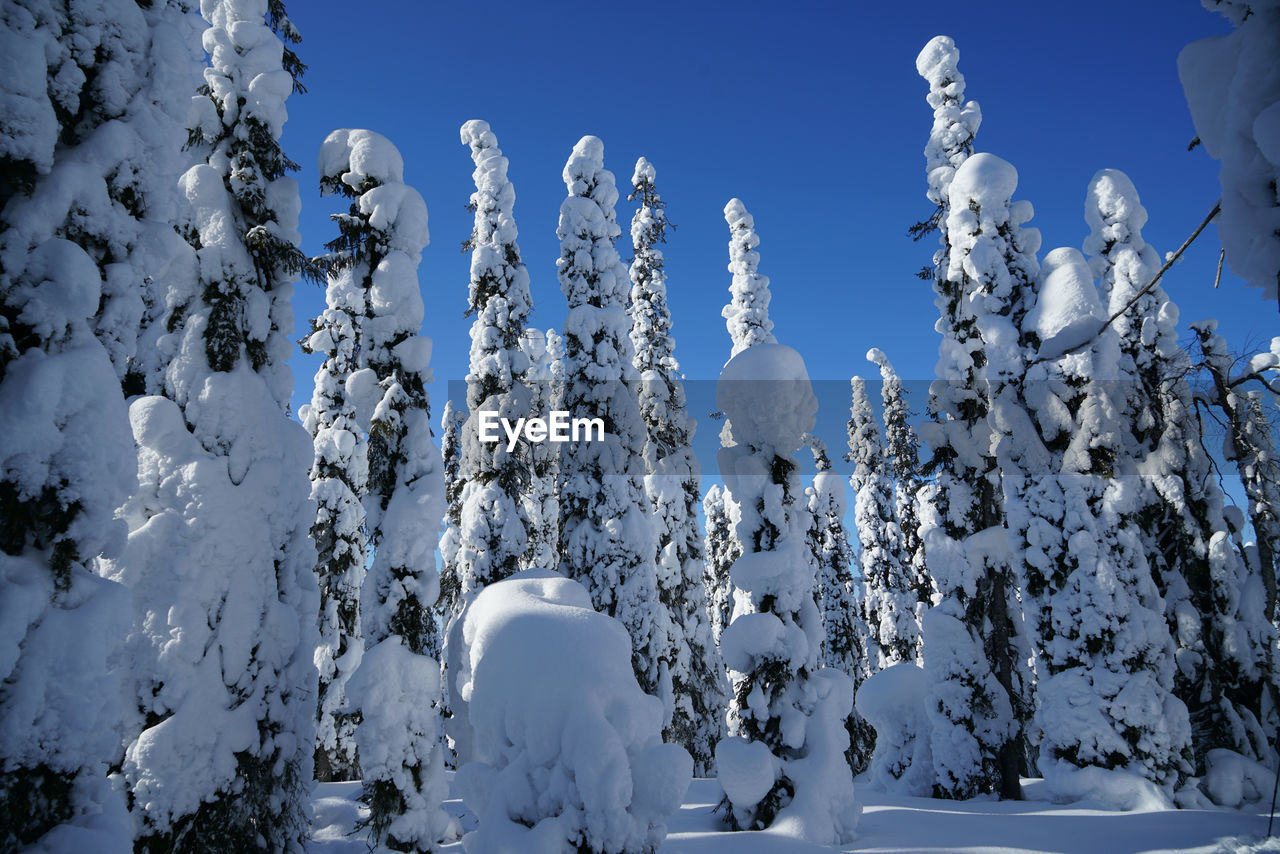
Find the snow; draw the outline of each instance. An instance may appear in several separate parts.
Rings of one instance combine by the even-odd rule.
[[[568,852],[578,843],[601,852],[642,852],[654,849],[666,835],[665,819],[678,808],[690,782],[691,759],[681,746],[661,744],[662,702],[641,692],[631,671],[631,643],[621,623],[592,610],[587,588],[552,571],[530,569],[484,587],[458,619],[460,643],[452,644],[450,706],[454,712],[460,760],[471,759],[457,771],[457,789],[480,823],[462,842],[467,852]]]
[[[876,743],[865,785],[876,791],[921,797],[929,795],[932,791],[934,772],[930,747],[930,731],[925,712],[928,683],[924,670],[912,662],[899,662],[873,675],[860,686],[856,698],[856,710],[876,729]]]
[[[1040,340],[1040,358],[1050,358],[1082,345],[1099,332],[1106,316],[1087,261],[1080,251],[1072,247],[1063,247],[1049,251],[1042,262],[1037,302],[1026,317],[1025,326],[1035,331]]]
[[[799,353],[788,346],[774,343],[759,343],[734,356],[724,369],[717,387],[717,403],[732,426],[735,437],[752,436],[764,447],[768,447],[782,454],[792,453],[801,447],[803,435],[812,428],[819,403],[812,390],[803,360]]]

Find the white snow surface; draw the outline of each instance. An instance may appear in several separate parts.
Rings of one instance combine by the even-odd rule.
[[[480,824],[462,840],[465,850],[474,854],[572,854],[580,843],[597,852],[649,852],[665,838],[667,817],[677,811],[691,780],[692,761],[682,747],[661,743],[662,701],[641,692],[631,668],[631,642],[620,623],[593,610],[590,596],[584,586],[549,570],[529,569],[483,588],[456,622],[451,642],[450,695],[461,764],[456,778],[458,790]]]
[[[1072,247],[1060,247],[1049,252],[1042,261],[1037,302],[1028,313],[1025,324],[1040,337],[1040,358],[1050,358],[1082,345],[1097,333],[1106,319],[1105,313],[1087,261],[1080,251]]]

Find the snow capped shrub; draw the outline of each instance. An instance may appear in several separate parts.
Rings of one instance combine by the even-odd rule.
[[[593,610],[590,596],[584,586],[550,571],[531,569],[485,587],[455,623],[456,644],[451,641],[451,698],[461,757],[473,760],[459,769],[456,784],[467,806],[478,816],[478,828],[463,839],[469,852],[652,854],[665,839],[665,818],[679,808],[691,778],[691,759],[681,746],[661,743],[662,702],[642,692],[631,673],[631,643],[621,623]]]
[[[929,725],[925,712],[928,684],[925,672],[913,662],[901,662],[890,666],[873,675],[858,688],[856,699],[857,712],[876,730],[875,748],[868,771],[868,785],[877,791],[920,797],[931,797],[934,780]]]

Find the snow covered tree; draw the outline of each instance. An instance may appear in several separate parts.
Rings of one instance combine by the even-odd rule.
[[[1126,453],[1136,459],[1142,479],[1138,522],[1143,538],[1143,551],[1165,605],[1165,615],[1176,647],[1174,692],[1190,711],[1196,775],[1204,772],[1209,749],[1228,748],[1250,757],[1267,756],[1266,738],[1250,708],[1256,708],[1264,653],[1259,627],[1247,613],[1254,603],[1242,601],[1246,567],[1233,545],[1223,512],[1224,500],[1205,450],[1189,381],[1190,357],[1177,345],[1177,307],[1158,285],[1139,295],[1160,268],[1160,255],[1141,237],[1147,214],[1130,180],[1117,170],[1104,170],[1093,176],[1084,209],[1091,232],[1083,245],[1111,316],[1133,302],[1112,324],[1120,338],[1120,378]]]
[[[817,592],[824,630],[821,652],[821,666],[838,669],[852,680],[855,693],[871,673],[868,652],[872,639],[856,599],[851,569],[854,557],[844,520],[846,510],[845,487],[840,477],[833,469],[824,442],[810,434],[806,441],[814,456],[817,470],[812,486],[806,490],[811,519],[807,537],[810,556],[816,570]],[[875,731],[851,708],[844,724],[850,738],[846,758],[854,775],[866,770],[874,746]]]
[[[916,596],[915,615],[917,629],[925,611],[931,606],[932,588],[927,568],[924,545],[919,533],[920,523],[918,508],[924,486],[922,481],[918,437],[910,421],[912,415],[903,383],[887,356],[876,347],[867,352],[867,359],[878,366],[882,379],[881,391],[885,432],[885,450],[888,472],[895,484],[894,511],[910,585]],[[917,643],[916,662],[922,662],[922,647]]]
[[[458,541],[461,519],[461,499],[464,482],[461,472],[461,437],[466,418],[465,414],[455,409],[451,400],[446,400],[441,420],[441,445],[446,506],[445,523],[439,546],[442,560],[440,575],[440,591],[435,610],[442,627],[447,627],[454,615],[460,610],[461,584],[457,568]]]
[[[760,241],[754,230],[754,220],[741,200],[734,198],[726,205],[725,214],[730,230],[729,254],[730,258],[728,269],[732,276],[730,288],[731,300],[722,311],[732,340],[731,357],[758,343],[775,343],[776,339],[772,334],[773,325],[768,313],[770,299],[769,278],[758,273],[759,255],[755,250]]]
[[[328,275],[325,310],[312,323],[312,335],[301,342],[304,351],[326,357],[316,374],[311,403],[298,414],[313,439],[314,455],[310,474],[317,511],[311,534],[319,554],[316,570],[321,596],[319,618],[320,643],[315,656],[319,674],[317,713],[316,778],[321,781],[359,779],[354,733],[359,718],[346,703],[345,684],[359,663],[364,647],[360,626],[360,590],[366,566],[365,512],[361,500],[367,491],[368,469],[367,415],[363,420],[346,388],[359,368],[360,325],[366,312],[369,267],[348,250],[340,267]],[[359,231],[368,226],[357,215],[338,217],[340,236],[333,245],[360,245]]]
[[[1251,286],[1260,288],[1264,299],[1280,300],[1280,198],[1276,190],[1280,177],[1280,71],[1274,59],[1280,49],[1280,5],[1273,0],[1201,0],[1204,8],[1221,13],[1237,28],[1230,34],[1198,40],[1184,47],[1178,58],[1178,71],[1198,137],[1208,155],[1221,161],[1220,180],[1223,193],[1217,231],[1232,269]]]
[[[531,415],[531,393],[525,382],[530,362],[521,344],[531,305],[528,273],[520,258],[513,209],[516,194],[507,174],[508,165],[487,122],[472,120],[461,126],[461,141],[470,147],[476,188],[469,205],[474,212],[473,232],[465,247],[472,251],[467,314],[474,315],[467,383],[468,418],[462,429],[460,471],[464,481],[456,561],[462,594],[468,594],[518,571],[528,551],[528,518],[522,496],[528,491],[533,467],[529,443],[521,438],[512,449],[504,436],[495,442],[480,441],[480,422],[487,415],[513,423]]]
[[[520,569],[556,567],[559,563],[557,552],[559,537],[559,511],[556,495],[556,453],[553,445],[546,443],[532,443],[530,448],[531,464],[530,481],[522,497],[528,521],[527,530],[529,546]],[[530,412],[547,418],[553,398],[551,366],[552,358],[548,343],[555,334],[553,330],[544,331],[528,328],[522,340],[522,347],[531,362],[525,382],[530,391]]]
[[[706,519],[704,586],[706,590],[706,601],[713,637],[718,646],[724,630],[731,620],[734,602],[730,568],[741,554],[741,549],[733,533],[733,523],[729,514],[731,502],[727,502],[723,487],[719,484],[713,484],[703,499],[704,515]]]
[[[441,455],[432,442],[428,393],[431,340],[419,334],[425,312],[415,271],[428,240],[427,208],[417,191],[403,183],[403,160],[393,144],[372,131],[341,129],[328,135],[319,154],[322,188],[352,198],[351,212],[338,218],[344,226],[342,238],[330,245],[334,259],[368,295],[359,329],[363,367],[345,385],[358,413],[369,419],[368,488],[364,504],[373,556],[361,589],[361,614],[366,650],[347,686],[350,700],[362,715],[355,730],[373,843],[394,850],[430,851],[453,834],[452,821],[440,805],[446,793],[440,732],[438,638],[430,610],[439,593],[434,553],[445,502]]]
[[[717,458],[730,496],[740,512],[736,534],[745,552],[732,565],[731,576],[739,597],[733,621],[721,636],[721,650],[729,669],[734,695],[727,715],[731,734],[716,747],[718,776],[726,795],[727,822],[735,829],[763,829],[799,813],[802,836],[820,845],[849,839],[860,811],[853,794],[852,775],[843,755],[850,745],[844,725],[854,698],[850,677],[833,668],[818,669],[823,632],[808,541],[810,514],[800,486],[799,465],[794,456],[814,424],[817,406],[802,358],[791,347],[757,342],[731,359],[720,375],[716,401],[729,420],[736,444],[723,446]]]
[[[187,103],[199,70],[184,41],[196,24],[179,3],[104,2],[84,7],[36,0],[0,9],[0,52],[7,68],[0,83],[0,423],[6,435],[0,457],[0,597],[6,612],[0,631],[0,850],[29,847],[127,849],[131,834],[122,799],[106,779],[134,722],[122,722],[116,676],[131,617],[126,591],[94,575],[92,563],[100,554],[118,556],[127,529],[114,513],[136,487],[137,464],[124,397],[144,385],[143,370],[154,371],[154,353],[138,346],[144,320],[160,289],[151,282],[165,276],[190,277],[190,250],[172,228]]]
[[[917,616],[918,595],[898,526],[895,509],[894,482],[887,469],[884,441],[867,396],[865,380],[855,376],[851,381],[851,416],[848,422],[848,461],[854,465],[849,481],[855,493],[855,522],[861,547],[859,554],[864,591],[861,609],[870,633],[872,648],[866,652],[875,655],[874,669],[879,670],[899,661],[916,661],[920,644]]]
[[[1022,472],[1005,471],[1007,513],[1023,562],[1027,623],[1036,643],[1039,676],[1037,720],[1040,737],[1038,768],[1052,791],[1068,794],[1094,782],[1104,770],[1147,779],[1170,795],[1185,775],[1190,736],[1186,707],[1173,694],[1174,647],[1162,614],[1163,603],[1151,576],[1137,522],[1141,484],[1135,459],[1125,454],[1118,393],[1119,338],[1112,329],[1097,334],[1106,318],[1089,267],[1079,251],[1069,248],[1050,251],[1043,263],[1034,307],[1025,315],[1021,332],[1024,349],[1031,355],[1023,380],[1023,398],[1029,419],[1008,442]],[[1090,769],[1090,776],[1082,778],[1077,769]]]
[[[668,632],[669,658],[660,665],[659,686],[669,714],[663,737],[685,747],[693,759],[695,776],[708,776],[714,764],[713,748],[721,736],[721,713],[727,701],[723,665],[712,635],[703,584],[703,538],[698,526],[700,468],[690,445],[696,423],[688,417],[683,383],[674,351],[662,250],[667,225],[664,204],[655,187],[656,169],[643,157],[637,161],[629,199],[640,203],[630,227],[635,256],[630,268],[632,325],[629,336],[635,350],[633,363],[639,375],[638,401],[646,429],[644,456],[646,470],[645,487],[657,526],[657,590]]]
[[[613,245],[620,232],[614,210],[618,195],[613,174],[603,167],[603,143],[594,136],[585,136],[575,146],[562,174],[569,193],[561,207],[558,231],[562,251],[557,263],[560,284],[568,303],[556,408],[572,418],[602,419],[605,428],[603,438],[561,443],[558,478],[561,510],[560,553],[562,572],[587,587],[598,610],[619,620],[631,636],[637,681],[647,693],[657,693],[661,661],[671,655],[664,644],[668,631],[657,603],[656,538],[643,485],[643,451],[647,432],[637,404],[637,378],[629,336],[627,271]]]
[[[1004,516],[1004,471],[1019,471],[1014,428],[1020,410],[1018,381],[1023,360],[1017,331],[1033,300],[1039,232],[1021,227],[1033,215],[1029,202],[1010,203],[1017,179],[1013,166],[989,154],[972,155],[949,175],[935,287],[942,316],[937,326],[943,335],[925,439],[933,450],[937,484],[921,531],[939,601],[924,620],[925,668],[929,675],[937,796],[962,799],[998,788],[1003,797],[1020,798],[1019,772],[1023,761],[1022,725],[1030,711],[1023,664],[1029,652],[1022,638],[1017,566]],[[932,189],[944,168],[929,174]],[[936,40],[921,54],[920,67]]]
[[[279,147],[287,99],[302,68],[280,40],[298,38],[278,2],[203,2],[208,27],[202,41],[210,56],[205,93],[195,99],[190,144],[199,161],[180,180],[185,203],[179,228],[196,252],[199,273],[189,301],[170,315],[156,349],[166,358],[161,395],[137,399],[130,412],[138,456],[139,489],[121,511],[131,530],[127,548],[103,571],[132,588],[136,618],[129,644],[141,732],[128,743],[122,771],[131,793],[139,851],[301,850],[309,828],[308,804],[313,768],[318,593],[314,575],[316,554],[308,534],[315,519],[305,472],[313,452],[308,435],[285,414],[292,386],[289,368],[292,282],[307,263],[296,243],[297,187],[286,173],[294,166]]]

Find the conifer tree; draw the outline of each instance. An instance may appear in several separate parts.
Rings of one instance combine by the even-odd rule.
[[[397,149],[384,137],[371,131],[340,129],[329,134],[320,153],[321,187],[352,199],[351,212],[338,218],[344,227],[342,237],[328,246],[337,255],[334,259],[368,295],[359,331],[364,369],[346,382],[348,393],[358,390],[357,412],[367,412],[370,439],[368,452],[369,488],[363,499],[373,556],[361,589],[361,614],[366,650],[347,686],[353,704],[360,708],[360,722],[355,730],[373,843],[395,850],[429,851],[452,834],[452,821],[440,805],[447,792],[440,739],[439,666],[432,656],[439,642],[430,610],[439,592],[434,557],[437,529],[445,507],[442,458],[433,444],[426,384],[430,381],[431,340],[419,334],[425,312],[415,269],[428,242],[427,209],[419,193],[403,183],[403,161]]]
[[[877,348],[871,348],[866,357],[878,366],[882,379],[881,391],[885,432],[885,451],[887,459],[887,470],[895,484],[894,511],[910,586],[915,594],[915,618],[918,628],[924,614],[931,606],[932,586],[927,567],[923,541],[920,536],[920,515],[918,510],[924,486],[921,476],[918,436],[910,421],[912,415],[903,383],[887,356]],[[917,643],[915,657],[917,663],[922,662],[922,643]]]
[[[809,551],[816,568],[817,589],[824,631],[821,655],[821,666],[840,670],[851,679],[855,692],[871,674],[869,651],[872,639],[855,594],[854,581],[851,570],[854,556],[844,521],[846,505],[844,484],[833,468],[824,443],[811,435],[807,442],[814,456],[817,470],[813,484],[807,491],[811,520],[808,536]],[[874,747],[875,731],[855,710],[850,709],[844,724],[850,738],[846,758],[853,773],[858,774],[866,769]]]
[[[740,199],[731,199],[725,210],[730,230],[729,254],[730,260],[728,268],[732,276],[730,288],[731,300],[722,311],[732,342],[731,358],[745,349],[758,343],[775,343],[776,339],[772,333],[773,324],[768,313],[770,299],[769,278],[758,273],[759,255],[755,250],[760,241],[754,229],[754,220]]]
[[[532,464],[530,444],[522,438],[511,451],[504,436],[491,443],[480,440],[480,423],[486,415],[512,423],[531,414],[531,393],[525,381],[530,362],[522,347],[526,319],[531,307],[528,274],[520,257],[513,211],[515,191],[507,176],[508,163],[486,121],[472,120],[461,126],[461,140],[471,148],[476,190],[470,198],[474,217],[473,232],[465,247],[471,249],[471,275],[467,314],[474,315],[467,383],[468,419],[462,431],[460,469],[464,481],[456,566],[463,595],[468,594],[518,571],[528,552],[528,518],[523,496],[529,489]]]
[[[733,523],[729,514],[730,505],[720,484],[713,484],[703,499],[704,515],[706,519],[704,586],[706,590],[706,601],[713,637],[718,647],[723,631],[731,621],[734,603],[730,569],[741,553],[740,547],[733,533]]]
[[[522,497],[528,521],[527,529],[529,545],[521,569],[558,567],[559,510],[556,498],[556,457],[555,446],[548,443],[533,443],[530,449],[531,465],[529,485]],[[552,358],[548,343],[555,334],[553,330],[541,331],[530,327],[522,340],[522,347],[530,361],[526,384],[530,391],[530,412],[548,418],[553,396],[551,368]]]
[[[637,381],[627,315],[628,275],[613,244],[620,233],[614,211],[618,195],[613,174],[603,168],[603,144],[597,137],[585,136],[576,144],[562,174],[569,193],[561,208],[558,232],[562,251],[557,263],[560,284],[568,303],[556,407],[571,419],[602,419],[605,436],[591,441],[570,441],[561,445],[558,478],[561,510],[560,553],[562,571],[588,588],[596,609],[619,620],[631,636],[636,679],[646,693],[657,693],[660,661],[671,653],[663,645],[668,632],[657,609],[656,539],[643,486],[644,423],[637,402]]]
[[[446,628],[460,608],[461,586],[457,562],[462,503],[461,499],[464,482],[461,470],[461,437],[466,415],[454,408],[452,400],[446,400],[441,420],[441,445],[446,506],[445,522],[439,545],[442,561],[440,576],[440,591],[435,611],[440,625]]]
[[[347,389],[353,375],[359,372],[360,326],[366,312],[370,269],[367,259],[356,259],[348,250],[342,267],[328,274],[325,311],[312,322],[313,333],[301,342],[304,351],[326,357],[316,374],[311,403],[299,413],[312,438],[315,451],[310,474],[317,511],[311,534],[318,552],[317,574],[321,597],[319,617],[320,644],[315,654],[320,679],[317,712],[316,779],[322,781],[359,779],[354,733],[358,718],[346,702],[345,683],[358,665],[364,646],[360,628],[360,590],[366,566],[365,512],[361,502],[368,485],[368,414],[362,416]],[[357,214],[336,217],[341,235],[332,245],[360,245],[360,231],[368,226]],[[353,195],[359,188],[347,189]]]
[[[635,350],[633,363],[639,375],[638,398],[646,429],[644,456],[646,469],[645,488],[657,526],[657,591],[668,628],[666,674],[659,682],[670,713],[663,737],[685,747],[694,761],[694,776],[708,776],[714,764],[713,748],[722,735],[720,719],[727,698],[723,666],[711,632],[703,584],[703,538],[697,520],[700,472],[690,444],[696,424],[687,415],[684,389],[674,351],[662,251],[667,223],[663,202],[655,187],[656,170],[644,157],[636,163],[629,200],[640,200],[630,229],[635,255],[629,271],[632,284],[630,301],[631,329],[629,336]]]
[[[1143,293],[1160,267],[1160,256],[1140,234],[1148,216],[1131,181],[1118,170],[1101,170],[1091,181],[1084,211],[1092,232],[1083,245],[1110,317],[1133,302],[1112,324],[1120,338],[1120,382],[1126,453],[1135,459],[1142,477],[1138,513],[1144,553],[1165,606],[1164,611],[1177,652],[1173,692],[1188,707],[1191,723],[1196,775],[1205,772],[1208,750],[1225,747],[1255,758],[1270,752],[1252,709],[1259,709],[1263,650],[1257,633],[1263,629],[1246,613],[1255,603],[1241,598],[1246,569],[1234,546],[1223,512],[1224,501],[1203,443],[1190,382],[1191,359],[1177,342],[1177,307],[1158,284]]]
[[[58,846],[48,832],[60,827],[61,844],[121,850],[131,842],[123,800],[107,779],[130,729],[121,721],[120,686],[112,674],[131,620],[128,596],[119,585],[95,576],[92,564],[102,553],[117,557],[127,529],[114,512],[136,488],[137,459],[123,393],[141,385],[138,340],[146,307],[155,298],[148,277],[185,274],[191,253],[171,226],[186,104],[199,72],[180,36],[195,28],[188,11],[177,3],[106,2],[67,9],[66,4],[34,0],[0,9],[0,51],[6,67],[0,91],[0,359],[0,569],[0,648],[0,850],[16,850],[42,843]]]
[[[851,416],[848,422],[848,460],[855,466],[848,481],[855,492],[855,522],[861,547],[859,554],[864,591],[861,609],[870,633],[871,648],[866,651],[874,657],[873,668],[877,671],[898,662],[915,661],[920,643],[917,615],[918,593],[912,579],[895,512],[894,482],[889,473],[883,438],[867,397],[865,380],[855,376],[851,381]]]
[[[297,34],[277,1],[202,3],[208,25],[203,42],[210,55],[204,93],[193,101],[192,152],[201,160],[180,179],[185,201],[180,229],[197,255],[199,279],[183,287],[193,297],[170,313],[156,348],[166,357],[161,396],[141,397],[130,409],[138,456],[139,489],[121,512],[132,527],[128,547],[106,572],[133,588],[136,617],[130,652],[142,732],[128,743],[123,769],[136,818],[138,850],[301,850],[309,828],[308,803],[313,767],[318,597],[314,574],[316,555],[308,534],[315,517],[305,474],[312,451],[306,432],[288,418],[292,284],[308,263],[296,245],[297,188],[286,173],[295,167],[279,146],[287,99],[303,67],[280,39],[297,42]]]

